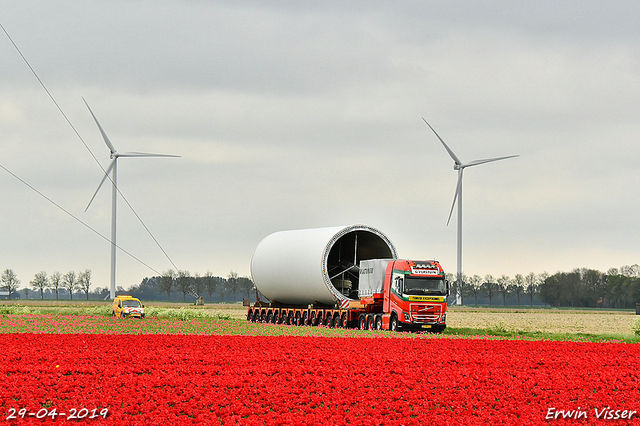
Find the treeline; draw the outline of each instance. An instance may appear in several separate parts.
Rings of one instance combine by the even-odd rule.
[[[89,269],[80,272],[70,271],[63,275],[59,272],[54,272],[51,276],[47,276],[47,273],[43,271],[36,273],[32,281],[29,282],[31,288],[43,298],[46,292],[49,299],[54,295],[56,299],[67,296],[72,300],[74,293],[84,295],[88,301],[92,293],[91,288],[91,272]],[[7,298],[14,298],[17,294],[18,289],[21,282],[13,270],[5,269],[0,276],[0,288],[6,292]],[[30,293],[30,288],[27,287],[21,290],[25,297],[28,298]]]
[[[605,273],[592,269],[583,268],[551,275],[547,273],[509,276],[467,276],[463,274],[462,287],[458,290],[455,275],[447,273],[447,278],[451,284],[451,301],[456,300],[457,292],[461,291],[463,304],[472,305],[487,304],[491,306],[496,303],[504,305],[547,305],[558,307],[634,308],[636,303],[640,303],[640,266],[636,265],[610,269]],[[119,286],[116,290],[116,294],[129,294],[144,300],[172,300],[193,301],[200,296],[211,302],[234,302],[244,299],[255,301],[260,296],[250,278],[240,277],[232,270],[227,277],[214,276],[210,271],[201,276],[197,273],[191,274],[187,271],[167,270],[159,276],[143,279],[141,283],[132,286],[127,290]],[[27,298],[57,299],[68,298],[105,299],[109,297],[109,289],[99,287],[91,289],[91,270],[78,272],[70,271],[63,275],[57,271],[49,276],[44,271],[37,273],[29,283],[30,287],[19,289],[20,281],[11,269],[5,269],[0,276],[0,297],[13,298],[20,292]]]
[[[640,303],[640,266],[636,265],[626,266],[619,269],[613,268],[606,273],[589,269],[576,269],[571,272],[559,272],[547,278],[541,286],[540,291],[541,300],[552,306],[596,307],[613,308],[635,308],[636,303]]]
[[[256,296],[256,290],[253,282],[250,278],[238,276],[236,272],[231,271],[226,278],[215,276],[209,271],[202,276],[196,273],[192,275],[187,271],[164,271],[162,275],[144,279],[140,284],[131,286],[126,292],[120,287],[116,293],[125,293],[146,300],[175,300],[176,296],[184,301],[191,301],[200,296],[209,301],[234,302],[244,299],[255,300]]]
[[[446,273],[447,279],[451,284],[451,296],[450,301],[455,301],[459,291],[461,291],[462,300],[462,304],[473,305],[487,304],[491,306],[497,301],[501,301],[503,305],[540,305],[545,303],[540,298],[540,285],[549,275],[545,273],[539,274],[530,273],[525,276],[517,273],[513,279],[504,274],[497,278],[489,274],[482,277],[478,275],[469,276],[462,274],[462,289],[458,288],[455,274]]]
[[[127,294],[145,300],[172,300],[193,301],[200,296],[209,301],[234,302],[245,298],[255,301],[256,297],[255,287],[251,279],[238,276],[237,272],[231,271],[226,278],[215,276],[209,271],[201,277],[198,273],[191,274],[187,271],[179,271],[167,270],[160,276],[144,278],[140,284],[133,285],[126,289],[121,286],[116,287],[116,295]],[[88,300],[101,300],[108,299],[110,295],[108,287],[98,287],[91,290],[91,271],[87,270],[79,272],[70,271],[63,275],[57,271],[50,275],[43,271],[38,272],[26,287],[20,288],[21,282],[13,270],[7,268],[0,276],[0,297],[7,298],[73,299],[82,297]]]
[[[640,266],[636,265],[624,266],[619,269],[613,268],[604,273],[600,271],[586,268],[576,269],[570,272],[558,272],[552,276],[547,273],[536,274],[532,273],[525,276],[518,274],[511,278],[505,275],[496,278],[488,274],[484,278],[477,275],[469,276],[463,275],[461,292],[463,304],[487,304],[491,306],[497,301],[505,305],[548,305],[556,307],[587,307],[618,308],[634,308],[636,303],[640,303]],[[446,274],[451,284],[452,302],[459,291],[454,274]]]

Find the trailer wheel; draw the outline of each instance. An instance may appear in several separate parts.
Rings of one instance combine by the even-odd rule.
[[[344,312],[338,319],[338,327],[343,328],[347,328],[346,314]]]
[[[298,326],[302,325],[301,318],[301,316],[299,312],[298,311],[295,315],[294,325]]]
[[[330,315],[332,314],[328,314],[326,318],[326,326],[329,328],[334,328],[334,320],[333,316]]]
[[[375,329],[378,330],[382,330],[383,321],[382,320],[382,316],[376,316],[375,319]]]
[[[368,315],[367,316],[367,329],[370,330],[374,330],[375,325],[374,322],[374,316],[370,314]]]
[[[359,318],[358,327],[361,330],[365,330],[367,326],[367,320],[365,315],[361,314]]]
[[[392,315],[391,317],[389,326],[390,330],[394,332],[399,331],[397,315]]]
[[[341,318],[339,313],[335,313],[333,317],[333,321],[335,329],[336,328],[341,328],[343,327]]]
[[[266,322],[266,312],[264,311],[262,311],[259,317],[259,321],[262,323]]]
[[[305,325],[309,325],[308,314],[307,312],[304,312],[302,316],[301,323],[300,325],[307,326]]]
[[[268,323],[274,323],[274,316],[272,311],[270,311],[267,316],[266,321]]]
[[[291,325],[293,320],[293,313],[291,312],[287,315],[286,320],[286,325]]]
[[[259,319],[259,313],[258,311],[254,311],[252,319],[252,322],[257,322]]]

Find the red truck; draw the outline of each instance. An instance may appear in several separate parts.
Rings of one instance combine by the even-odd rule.
[[[336,301],[335,305],[331,306],[315,303],[304,306],[274,302],[259,302],[248,308],[247,320],[254,322],[263,322],[277,324],[302,325],[384,330],[426,331],[440,333],[446,328],[447,297],[449,293],[449,284],[445,278],[445,274],[439,262],[435,260],[418,261],[394,259],[368,259],[359,261],[359,267],[351,266],[350,270],[358,269],[357,284],[357,299],[344,298]],[[355,295],[350,289],[353,285],[352,280],[332,279],[333,286],[343,293]]]

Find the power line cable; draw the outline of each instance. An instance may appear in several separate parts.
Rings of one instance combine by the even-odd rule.
[[[0,26],[14,47],[28,67],[59,111],[82,143],[103,172],[115,188],[127,205],[162,252],[177,271],[178,268],[141,218],[118,187],[113,181],[92,151],[77,130],[60,106],[36,72],[2,24]],[[116,247],[121,249],[116,243]]]
[[[148,268],[157,274],[161,275],[161,273],[150,266],[126,250],[114,243],[108,238],[73,214],[31,185],[14,173],[1,164],[0,163],[0,168],[4,169],[8,173],[32,190],[71,217],[102,238],[109,242],[113,245],[132,258]]]

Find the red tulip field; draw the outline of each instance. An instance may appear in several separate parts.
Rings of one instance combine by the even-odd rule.
[[[159,320],[149,319],[137,323],[108,318],[4,315],[0,319],[0,363],[2,419],[9,424],[126,424],[301,425],[548,424],[640,424],[640,372],[636,365],[640,355],[640,348],[637,344],[510,340],[479,338],[433,337],[405,333],[355,332],[342,337],[286,335],[287,327],[260,324],[270,335],[233,335],[227,332],[207,334],[171,329],[172,322],[161,322],[167,330],[127,332],[125,328],[146,323],[158,327]],[[228,326],[240,322],[218,321]],[[21,332],[10,332],[12,326]]]

